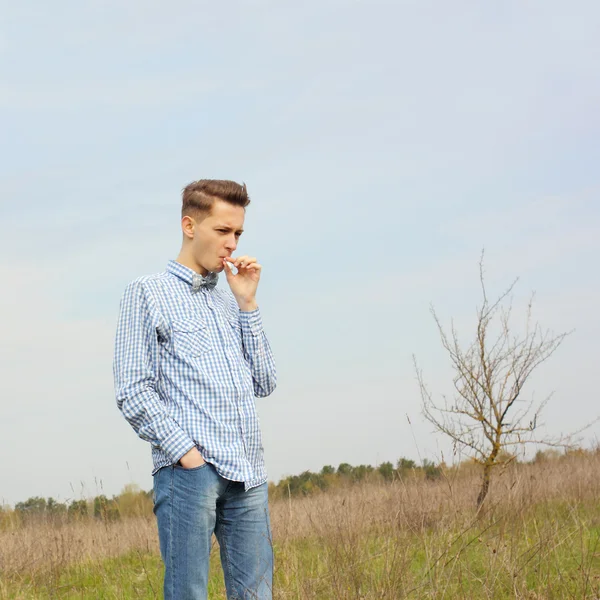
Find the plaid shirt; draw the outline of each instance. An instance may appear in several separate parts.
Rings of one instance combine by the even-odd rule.
[[[255,396],[267,397],[276,387],[276,372],[272,352],[264,331],[259,310],[241,312],[231,291],[208,286],[195,290],[191,285],[199,276],[176,261],[169,261],[166,271],[134,280],[126,288],[120,304],[113,365],[117,405],[139,437],[152,443],[153,476],[161,467],[174,464],[193,447],[197,447],[206,461],[212,463],[224,478],[244,482],[246,491],[267,481],[259,421],[255,406]]]

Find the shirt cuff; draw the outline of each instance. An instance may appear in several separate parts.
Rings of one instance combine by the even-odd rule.
[[[170,456],[174,464],[178,462],[181,457],[195,447],[194,441],[181,429],[175,429],[161,444],[161,449]]]
[[[243,334],[250,334],[255,336],[260,335],[263,331],[263,321],[258,306],[255,310],[247,312],[240,311],[240,321]]]

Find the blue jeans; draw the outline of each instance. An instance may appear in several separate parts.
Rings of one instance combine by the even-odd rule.
[[[161,555],[165,566],[164,600],[207,600],[207,591],[212,532],[218,540],[228,599],[272,600],[273,556],[268,500],[268,487],[266,483],[245,492],[243,483],[228,480],[219,475],[212,464],[206,463],[197,468],[185,469],[179,465],[163,467],[154,476],[154,510],[157,520]]]

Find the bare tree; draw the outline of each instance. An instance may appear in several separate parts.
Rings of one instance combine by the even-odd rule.
[[[510,323],[512,308],[512,293],[518,278],[492,303],[488,298],[484,285],[483,252],[479,265],[483,303],[477,310],[476,338],[465,348],[461,347],[453,321],[449,338],[432,306],[431,311],[437,325],[443,346],[449,355],[455,375],[453,381],[455,392],[452,402],[443,396],[443,405],[435,403],[426,387],[422,374],[413,356],[425,416],[437,430],[448,436],[452,441],[454,448],[461,447],[483,467],[481,486],[477,499],[477,509],[481,508],[490,488],[492,469],[501,462],[502,451],[510,455],[520,446],[529,443],[538,443],[552,446],[569,447],[571,438],[535,438],[540,422],[540,414],[552,395],[537,403],[532,397],[528,402],[523,397],[523,389],[533,371],[556,351],[568,333],[554,335],[532,322],[532,294],[526,312],[525,331],[520,335],[513,335]]]

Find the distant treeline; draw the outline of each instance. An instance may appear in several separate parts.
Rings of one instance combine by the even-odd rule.
[[[68,502],[58,502],[54,498],[32,497],[16,504],[13,511],[8,507],[0,507],[0,525],[18,524],[50,518],[57,520],[71,521],[89,518],[112,520],[135,516],[152,515],[152,490],[144,491],[134,484],[128,484],[120,494],[109,498],[105,495],[99,495],[91,499],[81,499]],[[347,463],[342,463],[336,468],[326,464],[318,473],[306,471],[296,476],[289,476],[276,483],[269,482],[269,498],[274,499],[279,497],[306,495],[318,491],[324,491],[332,487],[351,484],[359,481],[376,479],[386,481],[404,477],[410,473],[419,474],[427,479],[437,479],[441,473],[441,467],[426,459],[420,467],[413,460],[402,458],[397,461],[395,468],[391,462],[385,462],[377,467],[366,465],[353,466]]]
[[[119,495],[109,498],[105,495],[99,495],[93,498],[59,502],[52,498],[32,497],[23,502],[17,503],[13,509],[7,506],[0,506],[0,530],[42,519],[53,519],[63,521],[71,521],[91,518],[106,520],[116,520],[127,517],[152,516],[153,501],[152,490],[144,491],[134,484],[127,484]],[[395,463],[385,462],[376,467],[369,465],[352,466],[348,463],[342,463],[336,468],[328,464],[318,472],[305,471],[298,475],[285,476],[277,484],[269,482],[269,496],[271,500],[291,497],[304,496],[329,490],[338,487],[350,486],[363,481],[375,481],[384,482],[418,480],[433,481],[441,477],[444,471],[448,469],[444,463],[436,464],[426,459],[419,465],[411,459],[401,458]],[[559,459],[571,454],[584,454],[588,452],[580,449],[564,453],[551,449],[538,452],[532,462],[539,462]],[[468,460],[453,468],[479,468],[473,461]],[[502,460],[516,462],[516,458],[506,455]]]
[[[426,459],[421,466],[411,459],[401,458],[394,465],[390,462],[385,462],[378,466],[364,465],[353,466],[348,463],[342,463],[336,468],[330,465],[324,466],[317,474],[308,470],[298,475],[288,476],[280,480],[277,484],[269,483],[269,497],[272,499],[291,496],[308,495],[318,491],[325,491],[332,488],[365,481],[387,481],[400,480],[410,477],[419,477],[429,480],[436,480],[441,476],[443,464],[438,465]]]
[[[23,502],[17,503],[12,511],[9,507],[0,507],[0,529],[12,525],[24,524],[30,522],[50,519],[58,521],[74,521],[89,518],[108,520],[116,520],[124,517],[141,516],[152,514],[152,491],[144,491],[134,484],[127,484],[119,495],[109,498],[105,495],[99,495],[91,499],[81,499],[68,502],[60,502],[52,498],[32,497]]]

